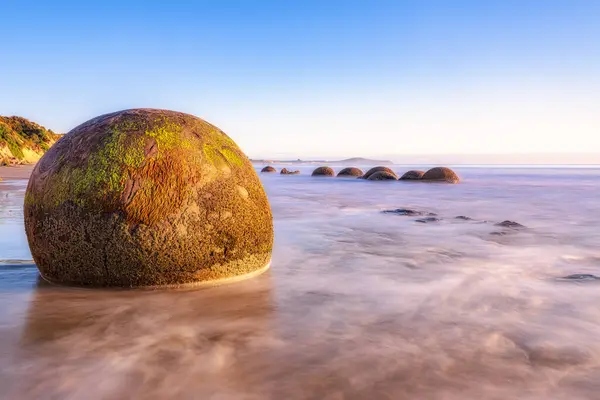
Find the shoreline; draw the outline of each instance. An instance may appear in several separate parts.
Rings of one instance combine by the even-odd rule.
[[[0,180],[28,180],[36,164],[29,164],[27,165],[1,166],[0,167]]]

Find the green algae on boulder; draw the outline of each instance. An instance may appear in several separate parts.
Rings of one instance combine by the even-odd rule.
[[[270,166],[265,166],[261,171],[261,173],[276,173],[277,171],[274,167]]]
[[[337,177],[359,177],[363,176],[363,171],[358,168],[350,167],[341,170],[337,175]]]
[[[448,168],[444,167],[436,167],[429,170],[422,176],[421,180],[429,182],[442,182],[456,184],[454,183],[459,183],[460,180],[457,174],[452,170]]]
[[[399,179],[400,180],[420,180],[424,174],[425,173],[424,171],[416,170],[412,170],[403,174]]]
[[[399,178],[393,173],[392,173],[385,171],[377,171],[369,176],[367,179],[373,181],[393,180],[397,180]]]
[[[370,169],[364,174],[362,178],[364,179],[368,179],[371,175],[377,172],[383,171],[393,175],[398,179],[397,175],[394,171],[387,167],[382,166],[378,166]]]
[[[126,287],[191,284],[239,279],[259,273],[269,266],[273,241],[273,222],[268,200],[252,164],[232,140],[216,127],[194,116],[166,110],[133,109],[100,116],[77,127],[59,140],[42,158],[34,169],[27,188],[24,209],[25,227],[32,255],[43,277],[50,282],[81,286],[105,286]]]
[[[335,173],[333,169],[329,167],[325,166],[324,166],[316,168],[312,173],[312,176],[335,176]]]

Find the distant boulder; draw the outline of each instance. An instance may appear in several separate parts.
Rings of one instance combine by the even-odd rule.
[[[456,173],[450,169],[445,167],[436,167],[429,170],[422,176],[421,180],[429,182],[439,182],[452,183],[454,184],[459,183],[460,179]]]
[[[291,171],[285,168],[283,168],[280,173],[280,174],[287,175],[291,175],[300,174],[300,172],[299,170]]]
[[[370,179],[368,178],[375,173],[383,171],[393,175],[397,178],[394,179],[398,179],[398,177],[394,171],[387,167],[382,166],[378,166],[373,168],[372,168],[365,173],[362,178],[366,179]]]
[[[265,166],[261,171],[261,173],[276,173],[277,171],[274,167],[270,166]]]
[[[340,177],[359,177],[363,176],[363,172],[361,169],[352,167],[342,169],[337,176]]]
[[[420,180],[424,174],[425,173],[424,171],[416,170],[410,170],[401,176],[399,180]]]
[[[312,172],[312,176],[335,176],[335,173],[333,169],[329,167],[324,166],[316,169]]]
[[[399,178],[392,171],[392,173],[385,171],[379,171],[370,175],[367,179],[373,181],[393,180],[397,180]]]

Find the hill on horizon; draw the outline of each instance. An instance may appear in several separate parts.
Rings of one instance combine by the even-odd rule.
[[[350,158],[341,160],[304,160],[300,159],[292,160],[263,159],[251,159],[251,162],[255,163],[270,164],[318,164],[341,165],[351,164],[354,165],[371,165],[375,164],[384,165],[390,165],[394,163],[389,160],[381,160],[371,159],[359,157]]]
[[[8,117],[4,116],[0,116],[0,165],[32,164],[37,162],[48,149],[59,139],[59,135],[48,129],[23,117],[13,116]]]

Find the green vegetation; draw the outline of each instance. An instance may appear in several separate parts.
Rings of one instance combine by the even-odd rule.
[[[50,147],[60,136],[45,128],[24,118],[15,116],[9,117],[0,116],[0,165],[35,163]]]

